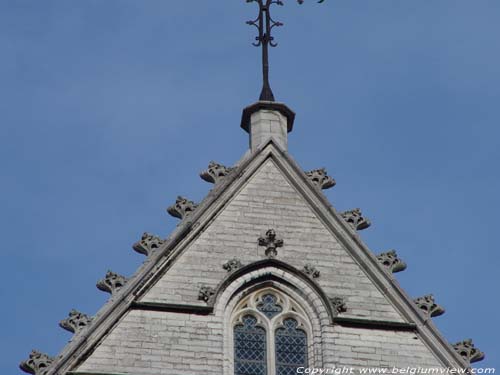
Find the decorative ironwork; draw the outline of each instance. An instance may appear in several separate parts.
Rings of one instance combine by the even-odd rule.
[[[219,182],[232,171],[234,170],[234,168],[225,166],[215,162],[211,161],[209,164],[208,169],[200,173],[200,177],[207,182],[216,184]]]
[[[215,294],[215,289],[212,287],[206,286],[202,286],[199,291],[198,298],[198,299],[203,301],[207,303],[211,301],[212,298]]]
[[[266,232],[265,237],[259,237],[258,242],[259,246],[266,246],[265,255],[269,258],[275,258],[277,255],[277,248],[282,247],[284,243],[282,239],[277,238],[276,233],[274,229],[270,229]]]
[[[406,263],[399,258],[395,250],[391,250],[384,253],[379,254],[377,257],[378,260],[389,272],[394,273],[400,272],[406,269],[407,267]]]
[[[444,314],[445,311],[444,308],[439,305],[435,303],[434,298],[432,294],[430,294],[414,299],[415,304],[419,307],[418,308],[421,310],[427,315],[431,317],[435,317]]]
[[[283,307],[276,302],[278,301],[277,297],[272,294],[267,294],[262,297],[261,301],[257,304],[257,309],[265,315],[270,319],[271,319],[275,316],[283,311]]]
[[[305,332],[298,327],[298,322],[292,318],[288,318],[283,321],[283,326],[279,328],[275,331],[276,370],[277,375],[297,374],[297,367],[307,367],[308,356],[307,353],[307,336]]]
[[[337,297],[332,297],[331,296],[330,301],[335,312],[336,311],[338,313],[342,313],[347,311],[345,300],[341,297],[335,296]]]
[[[242,264],[240,260],[235,258],[233,259],[232,259],[223,264],[222,268],[229,272],[233,272],[238,269],[242,267]]]
[[[93,318],[74,309],[70,311],[68,318],[62,320],[59,324],[60,327],[68,331],[73,333],[77,333],[84,329],[91,323]]]
[[[49,369],[53,362],[55,358],[49,356],[46,354],[33,350],[30,354],[28,359],[22,362],[19,367],[23,371],[30,374],[37,375],[45,375],[48,373]]]
[[[328,189],[336,185],[336,182],[332,177],[328,176],[327,172],[324,167],[320,169],[318,169],[307,172],[305,172],[308,178],[317,188],[322,189]]]
[[[113,294],[115,293],[127,283],[128,279],[125,277],[109,270],[106,274],[105,278],[100,280],[96,285],[99,290]]]
[[[453,344],[453,347],[459,355],[461,355],[464,360],[469,364],[483,360],[485,356],[485,354],[475,347],[471,338],[466,340]]]
[[[320,271],[316,269],[316,267],[312,265],[308,264],[306,264],[303,269],[303,272],[313,278],[318,278],[320,275]]]
[[[247,3],[256,2],[259,7],[259,14],[257,18],[246,22],[248,25],[257,27],[258,32],[258,36],[255,37],[256,42],[252,43],[256,47],[262,47],[262,61],[263,85],[259,100],[264,101],[275,101],[274,96],[269,83],[269,47],[275,47],[277,46],[272,35],[272,30],[276,27],[283,26],[283,23],[275,21],[271,16],[270,11],[272,5],[284,6],[284,2],[280,0],[246,0]],[[304,0],[297,0],[298,4],[302,4]],[[320,0],[319,3],[323,2],[325,0]]]
[[[164,244],[165,242],[164,240],[152,234],[145,232],[142,236],[141,240],[137,242],[133,245],[133,249],[137,252],[144,255],[148,256],[150,255]]]
[[[267,375],[267,357],[266,332],[264,328],[257,326],[257,319],[251,315],[247,315],[242,318],[242,324],[235,325],[234,330],[234,343],[235,375]]]
[[[192,201],[190,201],[184,197],[178,196],[176,200],[176,203],[168,208],[167,211],[171,216],[181,219],[181,220],[187,217],[197,208],[197,204]]]
[[[358,208],[352,210],[343,212],[342,211],[341,215],[347,223],[349,223],[353,229],[358,230],[362,230],[368,228],[371,224],[371,222],[363,216],[361,210]]]

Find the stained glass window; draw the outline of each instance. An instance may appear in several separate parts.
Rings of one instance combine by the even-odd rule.
[[[257,322],[256,318],[250,315],[245,315],[242,320],[242,324],[239,324],[234,327],[234,339],[235,361],[235,375],[267,375],[266,343],[266,332],[263,328],[256,326]]]
[[[281,306],[277,303],[277,297],[272,294],[265,294],[262,298],[261,302],[257,305],[257,309],[263,313],[270,319],[272,319],[275,315],[279,314],[283,310]]]
[[[276,329],[275,334],[276,369],[276,375],[288,375],[297,374],[297,367],[307,367],[307,338],[306,333],[302,330],[297,328],[298,323],[295,319],[290,318],[283,320],[283,327]]]

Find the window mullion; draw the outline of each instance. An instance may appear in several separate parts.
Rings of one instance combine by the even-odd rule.
[[[274,326],[274,322],[273,324],[269,324],[268,335],[268,369],[268,375],[276,375],[276,362],[275,343]],[[276,319],[274,319],[275,323]]]

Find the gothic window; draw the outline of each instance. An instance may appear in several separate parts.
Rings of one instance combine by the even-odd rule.
[[[298,322],[292,318],[288,318],[283,321],[283,326],[277,329],[275,333],[276,370],[277,375],[288,375],[297,374],[297,367],[307,367],[307,338],[306,333],[302,330],[297,328]]]
[[[233,314],[232,323],[234,354],[234,375],[282,375],[297,374],[297,367],[308,367],[308,337],[310,337],[310,325],[302,308],[293,300],[286,295],[271,288],[255,292],[243,299],[236,307]]]
[[[261,299],[257,306],[257,309],[263,313],[270,319],[271,319],[282,311],[282,307],[278,304],[277,303],[277,298],[275,295],[271,294],[265,294]]]
[[[257,326],[257,319],[250,315],[245,315],[242,320],[242,324],[237,324],[234,329],[235,366],[235,371],[236,375],[266,375],[267,362],[266,359],[266,332],[264,328]]]

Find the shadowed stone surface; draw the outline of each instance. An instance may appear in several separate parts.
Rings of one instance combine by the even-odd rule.
[[[266,246],[265,255],[269,258],[274,258],[278,255],[277,248],[282,247],[284,243],[282,239],[278,238],[274,229],[268,229],[264,237],[259,237],[258,242],[259,246]]]
[[[378,261],[391,273],[395,273],[400,272],[406,269],[407,267],[406,263],[401,260],[398,256],[395,250],[391,250],[387,252],[382,253],[377,256]]]
[[[336,296],[337,297],[331,297],[330,300],[331,303],[334,308],[335,311],[340,314],[341,313],[346,312],[347,310],[346,304],[344,298]]]
[[[466,362],[470,364],[476,362],[483,360],[485,356],[485,354],[475,347],[471,338],[463,341],[453,344],[454,349],[461,355]]]
[[[171,216],[178,218],[182,220],[192,214],[193,211],[197,208],[197,204],[183,197],[179,196],[176,200],[176,203],[168,208],[167,211]]]
[[[421,311],[422,311],[427,315],[431,317],[436,317],[441,315],[444,314],[445,310],[439,305],[435,303],[433,295],[429,294],[431,295],[426,295],[415,299],[414,301]]]
[[[344,219],[353,229],[358,230],[363,230],[368,228],[371,224],[371,222],[363,216],[361,210],[358,208],[352,210],[343,212],[342,211],[341,215]]]
[[[198,299],[208,303],[211,300],[215,293],[215,289],[212,287],[206,286],[202,286],[199,291],[198,298]]]
[[[157,236],[149,233],[145,232],[142,236],[141,240],[137,242],[133,245],[133,249],[137,252],[144,255],[148,256],[155,252],[159,248],[166,242]]]
[[[105,278],[98,281],[96,285],[99,290],[113,294],[119,290],[127,283],[128,279],[124,276],[118,274],[111,271],[107,271]]]
[[[235,258],[233,259],[232,259],[223,264],[222,268],[229,272],[233,272],[242,267],[242,265],[241,261]]]
[[[305,273],[309,276],[313,278],[318,278],[320,275],[320,271],[316,269],[316,267],[310,264],[306,264],[303,269],[304,274]]]
[[[54,358],[49,356],[46,354],[33,350],[30,354],[28,359],[20,363],[20,369],[27,373],[35,375],[46,375],[50,367],[54,360]]]
[[[68,331],[73,333],[77,333],[84,329],[91,323],[93,318],[85,314],[73,309],[69,314],[68,318],[64,319],[59,323],[60,327]]]
[[[208,169],[200,173],[200,177],[207,182],[216,184],[223,180],[234,168],[227,167],[221,164],[211,161],[209,164]]]
[[[328,176],[327,172],[325,168],[320,168],[322,169],[318,169],[307,172],[305,172],[307,177],[312,184],[316,187],[320,189],[328,189],[335,186],[336,182],[332,177]]]

